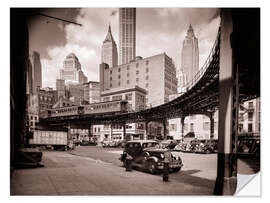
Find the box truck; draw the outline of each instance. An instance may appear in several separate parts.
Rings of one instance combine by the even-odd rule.
[[[29,138],[29,144],[33,146],[40,146],[51,147],[54,149],[61,149],[66,150],[75,148],[74,147],[73,142],[72,140],[68,140],[68,136],[67,132],[63,131],[57,131],[39,130],[34,130],[33,132],[33,136],[30,140]]]

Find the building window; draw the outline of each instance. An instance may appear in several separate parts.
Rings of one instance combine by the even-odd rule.
[[[148,74],[145,79],[148,80],[149,78]]]
[[[139,70],[137,70],[136,73],[137,76],[139,74]]]
[[[251,121],[253,120],[253,112],[248,112],[248,120]]]
[[[251,109],[253,109],[253,102],[249,102],[248,104],[248,108]]]
[[[120,84],[122,83],[118,82],[118,86],[122,85]]]
[[[129,77],[129,73],[127,73],[127,77]]]
[[[129,84],[129,80],[127,80],[127,84]]]
[[[139,78],[136,78],[136,82],[140,81],[139,80]]]
[[[110,84],[110,87],[112,87],[112,84]]]
[[[118,79],[122,78],[120,77],[122,76],[118,75]]]
[[[252,132],[253,131],[252,127],[253,128],[252,124],[248,124],[248,132]]]
[[[129,101],[133,100],[132,99],[132,93],[128,93],[130,94],[125,94],[125,99]]]
[[[194,123],[190,123],[190,132],[194,132]]]
[[[149,85],[147,82],[145,86],[147,89]]]
[[[243,130],[243,124],[238,124],[239,133],[240,132],[244,131]]]
[[[112,77],[110,77],[110,81],[112,81]]]
[[[148,67],[147,69],[146,67],[146,73],[150,72],[149,71]]]
[[[209,130],[210,130],[210,122],[204,122],[203,125],[203,130],[206,130],[204,131]]]
[[[148,59],[147,61],[146,59],[146,65],[150,64],[149,63]]]
[[[240,113],[239,116],[239,121],[244,121],[244,113]]]
[[[103,100],[105,102],[110,101],[110,97],[104,97]]]
[[[110,70],[110,74],[112,74],[112,70]]]
[[[127,65],[127,70],[129,70],[129,65]]]
[[[112,99],[113,101],[118,100],[122,100],[122,95],[117,95],[119,96],[113,96]]]
[[[120,70],[122,69],[118,68],[118,72],[122,71]]]
[[[139,63],[136,63],[136,68],[139,67]]]

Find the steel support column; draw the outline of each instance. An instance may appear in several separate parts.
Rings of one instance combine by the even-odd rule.
[[[237,171],[236,164],[237,160],[235,155],[233,152],[233,145],[234,141],[233,134],[234,122],[233,124],[234,108],[234,86],[233,75],[234,77],[233,68],[234,64],[233,51],[231,44],[231,39],[233,28],[232,15],[230,9],[221,9],[221,28],[220,51],[220,65],[219,88],[219,111],[218,150],[217,177],[214,192],[214,194],[219,195],[233,195],[235,192],[237,184]]]
[[[121,125],[123,125],[123,138],[127,137],[126,136],[126,123],[125,122]]]
[[[183,142],[184,139],[184,124],[185,116],[182,116],[181,119],[181,136]]]
[[[167,139],[167,121],[165,118],[162,123],[163,123],[163,135],[164,139],[168,140]]]
[[[110,140],[112,140],[113,130],[113,124],[111,122],[110,127],[109,141]]]
[[[145,121],[145,133],[144,140],[147,140],[148,138],[148,127],[149,121]]]
[[[214,121],[213,114],[215,113],[211,112],[209,116],[210,120],[210,139],[213,139],[214,137]]]
[[[68,140],[72,140],[71,131],[71,125],[69,121],[67,124],[67,136]]]

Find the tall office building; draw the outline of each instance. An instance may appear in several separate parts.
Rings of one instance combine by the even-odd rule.
[[[65,97],[66,95],[65,80],[60,79],[56,79],[56,84],[57,98],[59,99],[61,97]]]
[[[186,36],[183,42],[182,54],[181,67],[181,68],[186,75],[187,79],[187,83],[189,83],[199,70],[199,58],[198,39],[195,37],[192,26],[190,25],[187,32]]]
[[[169,95],[177,93],[177,83],[175,66],[173,60],[164,53],[145,58],[138,57],[133,61],[129,63],[110,68],[104,63],[100,65],[100,88],[101,92],[109,90],[115,88],[128,88],[138,86],[144,89],[148,92],[146,96],[146,104],[149,106],[156,106],[165,103],[169,101]]]
[[[178,80],[177,87],[177,92],[180,93],[184,93],[185,91],[185,87],[187,83],[187,79],[186,74],[182,71],[184,70],[177,70],[177,82]]]
[[[119,64],[125,64],[130,62],[130,61],[135,59],[136,53],[136,8],[120,8],[119,11],[119,41],[120,59]]]
[[[109,27],[108,32],[104,41],[103,41],[101,57],[102,57],[101,60],[102,63],[105,63],[109,65],[109,67],[114,67],[118,65],[118,56],[117,47],[111,32],[111,28],[109,24]]]
[[[81,68],[81,65],[77,57],[74,53],[70,53],[65,59],[63,63],[63,69],[60,69],[60,79],[65,80],[65,82],[76,82],[80,84],[87,82],[88,79],[87,78],[84,74]]]
[[[34,51],[29,54],[30,63],[29,64],[29,70],[27,77],[28,75],[28,83],[27,88],[30,94],[31,93],[37,93],[37,87],[41,88],[42,86],[42,73],[41,66],[40,55],[38,52]]]

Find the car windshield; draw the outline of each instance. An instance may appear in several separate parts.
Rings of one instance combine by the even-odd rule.
[[[157,144],[156,142],[151,142],[153,143],[143,143],[143,148],[155,147]]]

